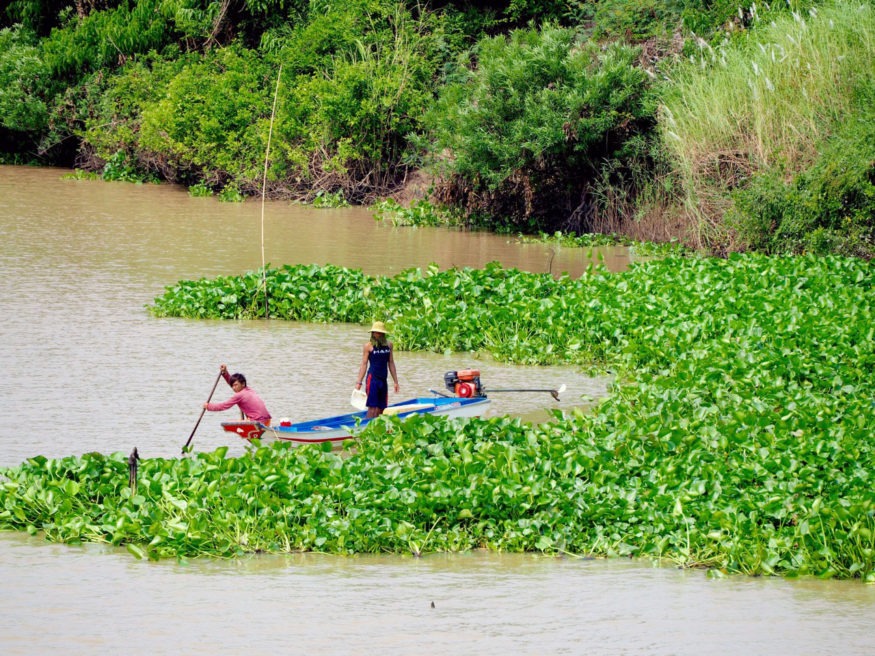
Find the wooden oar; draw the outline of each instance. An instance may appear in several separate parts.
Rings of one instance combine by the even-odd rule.
[[[197,429],[207,409],[203,408],[201,413],[186,443],[182,448],[182,454],[184,455],[188,452],[190,443],[191,443]],[[219,381],[222,377],[222,371],[218,375],[206,402],[209,403],[214,393]]]

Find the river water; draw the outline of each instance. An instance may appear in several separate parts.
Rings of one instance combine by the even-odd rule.
[[[481,266],[493,260],[525,270],[580,273],[595,260],[618,272],[628,265],[629,254],[621,248],[594,253],[518,242],[508,237],[428,228],[398,228],[378,222],[363,208],[320,210],[281,203],[223,204],[211,198],[190,198],[183,188],[62,179],[66,171],[0,166],[0,318],[0,358],[6,378],[0,392],[0,465],[13,465],[37,454],[56,457],[93,451],[129,453],[135,445],[142,457],[176,457],[193,429],[222,362],[244,373],[277,418],[305,419],[346,412],[367,327],[277,322],[217,322],[151,318],[145,306],[177,280],[238,274],[267,264],[328,263],[359,268],[370,274],[393,274],[410,267]],[[54,545],[26,535],[0,532],[0,654],[125,652],[129,653],[472,654],[869,654],[875,622],[875,587],[852,582],[743,578],[711,580],[701,573],[631,561],[596,561],[476,552],[464,555],[333,557],[308,554],[286,557],[253,557],[233,561],[139,562],[126,552],[95,545]],[[604,395],[608,382],[568,368],[513,367],[469,354],[401,353],[397,354],[402,399],[442,387],[444,370],[479,367],[487,387],[568,387],[559,404],[546,394],[494,395],[490,412],[540,419],[552,408],[568,408]],[[245,450],[219,429],[230,413],[206,413],[193,440],[195,451],[228,445],[233,456]],[[231,393],[220,386],[216,400]]]

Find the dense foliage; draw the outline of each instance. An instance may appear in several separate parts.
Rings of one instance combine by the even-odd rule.
[[[805,14],[796,14],[774,20],[749,37],[735,40],[731,46],[703,47],[693,65],[678,72],[664,95],[662,130],[682,177],[687,206],[699,216],[702,239],[717,248],[730,249],[734,238],[748,246],[769,252],[832,252],[870,257],[875,253],[875,139],[873,135],[873,100],[875,93],[875,8],[871,3],[848,3],[824,6]],[[728,226],[721,220],[729,212]]]
[[[405,194],[405,183],[425,170],[432,198],[454,222],[513,232],[614,233],[641,240],[676,240],[717,253],[752,249],[770,252],[825,252],[873,256],[871,123],[873,11],[863,0],[802,0],[747,6],[724,0],[617,0],[466,2],[239,0],[12,0],[0,10],[0,161],[70,164],[115,180],[169,180],[233,200],[261,192],[268,135],[274,135],[265,191],[275,198],[363,203]]]
[[[144,73],[144,79],[149,81],[147,100],[137,109],[142,121],[132,149],[140,159],[148,158],[168,176],[183,174],[183,181],[194,171],[225,171],[227,177],[200,175],[220,188],[258,179],[263,169],[265,138],[268,132],[271,107],[272,70],[250,51],[234,47],[229,47],[194,60],[171,76],[160,75],[166,65],[154,67],[151,73]],[[106,135],[107,130],[88,121],[89,132]],[[156,84],[162,77],[168,81],[160,93],[156,94]],[[109,153],[120,144],[110,141],[105,152]],[[124,76],[118,82],[135,83],[133,76]],[[121,100],[131,95],[119,93],[117,97]]]
[[[386,419],[373,423],[344,457],[314,449],[261,448],[242,458],[227,459],[223,450],[182,460],[147,459],[140,463],[138,492],[129,491],[125,456],[92,454],[58,460],[35,459],[4,470],[0,494],[0,526],[44,533],[53,540],[122,543],[139,556],[233,555],[257,551],[317,550],[336,553],[457,551],[477,547],[517,551],[657,557],[716,571],[875,579],[875,449],[869,428],[875,424],[875,290],[871,265],[856,259],[735,256],[728,259],[669,258],[637,265],[622,275],[594,272],[574,281],[501,269],[406,272],[389,280],[335,267],[283,269],[271,273],[271,287],[283,290],[288,317],[365,321],[384,312],[393,319],[393,335],[407,348],[485,349],[516,362],[598,362],[622,372],[610,396],[588,413],[577,412],[534,427],[509,418],[452,422],[425,417],[401,423]],[[241,309],[257,307],[258,277],[181,283],[156,302],[158,312],[202,316],[240,316]]]
[[[815,157],[811,167],[798,173],[789,184],[782,179],[779,170],[771,169],[758,173],[749,185],[733,194],[735,206],[729,216],[729,225],[737,230],[745,241],[757,250],[774,253],[806,251],[817,253],[839,253],[871,258],[875,233],[875,81],[874,77],[868,87],[858,90],[855,112],[835,126]]]
[[[623,159],[622,149],[634,138],[650,130],[655,119],[655,99],[648,91],[648,79],[642,68],[635,66],[637,51],[624,46],[597,47],[594,43],[578,44],[572,31],[548,26],[538,30],[518,30],[510,36],[482,40],[472,55],[478,63],[467,75],[444,87],[428,122],[435,135],[433,152],[451,152],[454,156],[444,164],[452,179],[442,197],[449,202],[465,206],[469,212],[491,216],[490,225],[531,231],[552,225],[550,219],[561,207],[566,229],[591,233],[596,210],[592,188],[605,160]]]
[[[439,52],[448,45],[440,21],[429,15],[417,19],[395,2],[363,0],[359,3],[332,4],[325,14],[314,18],[284,42],[277,58],[289,64],[288,74],[293,77],[280,90],[280,119],[277,125],[278,154],[273,165],[276,177],[286,184],[297,184],[301,193],[311,196],[314,191],[342,192],[348,201],[362,203],[400,185],[418,156],[409,142],[409,135],[421,129],[421,117],[432,100],[431,87],[440,62]]]

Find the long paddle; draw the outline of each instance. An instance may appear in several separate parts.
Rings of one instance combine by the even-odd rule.
[[[204,407],[186,443],[182,448],[182,453],[184,456],[187,452],[197,429],[206,411]],[[218,375],[206,402],[209,403],[214,393],[219,381],[222,377],[222,371]]]

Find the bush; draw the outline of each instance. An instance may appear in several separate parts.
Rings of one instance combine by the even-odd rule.
[[[0,7],[0,28],[19,25],[24,29],[40,37],[48,35],[53,28],[58,26],[59,22],[63,16],[65,10],[69,11],[71,0],[6,0]]]
[[[12,131],[38,133],[47,127],[48,111],[46,102],[48,70],[40,54],[39,48],[31,43],[26,34],[19,29],[1,29],[0,34],[0,125]]]
[[[616,37],[634,42],[657,36],[663,36],[676,27],[679,20],[679,3],[662,0],[604,0],[597,3],[594,15],[596,35]]]
[[[82,103],[86,108],[81,112],[83,127],[74,130],[84,143],[83,150],[89,153],[93,161],[87,163],[96,169],[120,152],[125,153],[130,164],[143,172],[161,173],[170,179],[175,179],[176,170],[161,164],[167,159],[160,154],[146,149],[141,144],[141,126],[143,113],[146,108],[155,105],[166,95],[170,83],[188,64],[199,60],[199,55],[181,55],[161,57],[154,53],[150,53],[105,76],[99,76],[101,83],[80,85],[84,96]]]
[[[432,32],[440,27],[433,16],[415,20],[400,4],[384,0],[362,0],[332,6],[326,13],[291,33],[279,53],[285,66],[285,84],[281,87],[277,126],[277,168],[285,168],[293,182],[304,188],[312,185],[332,191],[341,189],[349,202],[364,202],[391,189],[403,179],[414,150],[408,141],[410,133],[419,131],[422,117],[432,98],[432,84],[438,64]]]
[[[256,53],[237,46],[214,50],[201,58],[191,60],[169,80],[165,91],[156,102],[148,100],[143,104],[139,146],[145,151],[165,160],[168,167],[184,170],[204,169],[222,172],[223,176],[244,184],[248,183],[258,185],[262,175],[275,73]]]
[[[46,61],[56,77],[75,80],[90,72],[105,68],[114,68],[124,63],[134,55],[160,49],[173,41],[178,34],[159,9],[160,0],[142,0],[131,4],[125,3],[116,8],[93,12],[83,18],[75,19],[63,27],[55,30],[42,43]]]
[[[548,25],[540,30],[518,30],[509,37],[484,38],[476,47],[466,79],[441,89],[439,102],[426,119],[434,137],[433,152],[449,152],[442,164],[444,172],[455,178],[455,188],[462,190],[461,203],[490,217],[499,227],[553,230],[558,208],[567,208],[562,220],[578,211],[603,160],[615,156],[627,140],[648,129],[655,110],[645,72],[636,66],[637,50],[615,44],[602,49],[592,44],[578,44],[572,31]],[[474,197],[486,199],[472,206]]]

